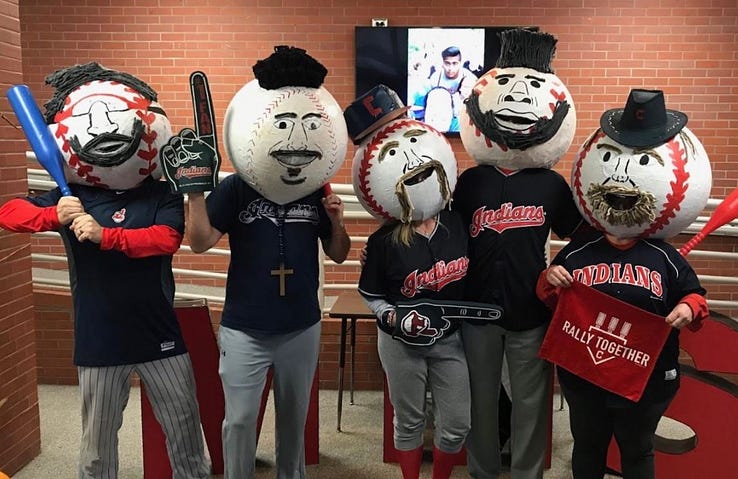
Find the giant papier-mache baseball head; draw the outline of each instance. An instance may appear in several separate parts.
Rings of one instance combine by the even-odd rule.
[[[500,33],[501,53],[495,67],[480,78],[476,83],[460,114],[460,135],[465,148],[478,164],[498,166],[505,169],[516,170],[528,168],[550,168],[560,159],[570,146],[575,134],[576,115],[570,92],[550,68],[557,40],[550,34],[522,29],[512,29]]]
[[[277,46],[271,56],[256,63],[253,69],[256,78],[242,87],[231,100],[226,112],[224,126],[224,143],[229,157],[236,171],[243,180],[266,198],[278,204],[285,204],[303,197],[317,190],[332,177],[344,161],[348,142],[346,126],[341,109],[331,94],[321,86],[328,70],[303,50],[295,47]]]
[[[97,63],[92,62],[59,70],[47,76],[46,83],[56,89],[54,95],[46,104],[45,119],[62,153],[65,163],[65,175],[69,182],[119,190],[134,188],[150,175],[158,179],[162,174],[159,162],[159,152],[172,135],[170,123],[163,109],[157,102],[157,93],[144,82],[130,74],[104,68]]]
[[[666,109],[663,91],[635,89],[630,92],[625,108],[607,110],[601,117],[600,126],[581,147],[572,171],[571,183],[577,205],[584,218],[596,228],[621,238],[638,237],[668,238],[678,234],[696,218],[706,205],[711,188],[712,176],[708,157],[701,143],[686,126],[687,116],[682,112]]]
[[[406,224],[432,217],[446,206],[456,185],[457,165],[451,146],[443,134],[427,124],[404,116],[407,110],[395,92],[383,85],[379,85],[360,97],[349,106],[344,113],[349,127],[349,134],[358,146],[353,159],[352,170],[352,180],[355,193],[363,207],[376,218],[384,220],[394,219]]]

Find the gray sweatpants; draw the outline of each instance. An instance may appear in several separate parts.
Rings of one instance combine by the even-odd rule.
[[[546,325],[527,331],[509,331],[495,325],[475,325],[465,322],[462,326],[463,341],[470,373],[472,426],[467,442],[468,471],[473,479],[497,479],[500,473],[498,404],[504,353],[509,369],[512,408],[511,429],[511,478],[516,479],[542,479],[546,445],[548,417],[549,412],[550,364],[538,357],[538,351],[546,331]]]
[[[240,331],[221,326],[219,332],[219,340],[221,353],[219,371],[225,395],[225,417],[223,425],[223,443],[225,467],[224,479],[251,479],[254,474],[257,439],[256,431],[261,399],[269,367],[274,366],[273,384],[275,409],[276,453],[277,479],[301,479],[305,478],[304,433],[313,379],[318,359],[321,326],[319,322],[306,329],[282,335],[253,336]]]
[[[166,445],[173,471],[173,479],[203,479],[209,477],[209,465],[205,457],[192,365],[188,353],[172,357],[140,364],[105,367],[78,367],[78,372],[81,400],[82,433],[78,479],[116,479],[118,475],[118,432],[122,424],[124,410],[129,398],[131,373],[135,371],[143,383],[154,413],[166,436]]]
[[[448,453],[456,453],[462,448],[470,426],[470,399],[468,370],[459,331],[428,346],[410,346],[378,330],[378,351],[382,365],[387,377],[390,399],[394,409],[394,444],[397,449],[405,451],[416,449],[422,445],[425,426],[426,391],[429,385],[433,400],[435,421],[434,444],[439,450]]]

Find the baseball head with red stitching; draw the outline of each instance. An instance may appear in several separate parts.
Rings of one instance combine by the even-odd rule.
[[[687,117],[683,113],[665,109],[662,91],[633,90],[625,109],[608,110],[601,118],[602,128],[596,130],[579,150],[571,175],[571,183],[577,206],[585,219],[596,228],[620,238],[638,237],[669,238],[679,234],[696,219],[707,203],[712,185],[711,167],[705,149],[693,133],[686,127]]]
[[[321,86],[327,71],[323,66],[299,48],[279,46],[271,56],[258,62],[253,68],[256,78],[242,87],[231,100],[226,112],[224,124],[224,144],[229,158],[239,176],[254,189],[269,200],[279,204],[289,203],[316,191],[334,175],[344,161],[348,142],[346,125],[341,108],[331,94]]]
[[[502,168],[514,170],[529,168],[550,168],[563,156],[573,141],[576,125],[576,113],[571,95],[562,81],[554,74],[550,64],[555,52],[556,38],[549,34],[521,29],[512,29],[500,33],[501,53],[495,67],[478,79],[460,114],[460,136],[466,150],[478,164],[498,166]]]
[[[157,102],[156,92],[144,82],[130,74],[107,69],[96,63],[83,64],[55,71],[46,78],[46,83],[55,88],[55,93],[46,105],[45,117],[51,132],[60,148],[65,164],[65,175],[69,182],[119,190],[132,189],[149,176],[160,178],[162,173],[159,164],[159,152],[172,135],[170,123],[163,109]]]
[[[365,139],[357,149],[353,159],[352,176],[354,190],[360,202],[367,211],[378,219],[394,219],[407,223],[432,217],[446,206],[455,187],[457,176],[457,163],[450,144],[443,134],[423,122],[409,119],[398,119],[384,125]]]

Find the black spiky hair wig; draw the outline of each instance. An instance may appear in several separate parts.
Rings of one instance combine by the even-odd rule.
[[[557,39],[552,35],[544,32],[540,32],[522,28],[503,31],[499,33],[501,44],[501,52],[496,64],[496,68],[523,67],[530,68],[543,73],[554,74],[551,63],[555,54]]]
[[[275,47],[273,53],[265,59],[258,61],[252,68],[255,76],[262,88],[271,90],[287,86],[300,86],[314,88],[319,88],[322,84],[327,73],[327,69],[304,50],[296,47],[281,45]]]
[[[45,119],[48,124],[53,123],[56,113],[61,110],[68,95],[79,86],[92,81],[115,81],[130,87],[139,92],[147,99],[151,101],[157,101],[157,93],[145,82],[130,74],[105,68],[96,62],[91,62],[84,64],[80,64],[58,70],[46,76],[45,83],[55,88],[55,92],[51,99],[45,104]]]

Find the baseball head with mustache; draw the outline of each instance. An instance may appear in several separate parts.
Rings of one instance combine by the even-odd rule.
[[[560,159],[570,146],[574,136],[576,124],[576,114],[571,96],[567,88],[554,73],[550,64],[554,56],[557,39],[550,34],[522,29],[512,29],[500,33],[501,53],[495,67],[480,78],[476,83],[460,114],[460,135],[465,148],[478,164],[499,166],[506,169],[517,170],[527,168],[550,168]]]
[[[686,127],[687,115],[674,110],[666,110],[663,93],[658,90],[644,90],[636,89],[631,92],[625,108],[608,110],[601,117],[601,125],[581,147],[572,171],[571,183],[577,205],[584,218],[597,229],[621,238],[640,237],[667,238],[677,235],[693,222],[706,205],[712,184],[710,163],[703,146],[693,133]]]
[[[328,70],[303,50],[295,47],[278,46],[270,57],[256,63],[253,68],[256,78],[242,87],[231,100],[226,112],[224,126],[224,144],[231,162],[241,178],[264,197],[278,204],[286,204],[316,191],[332,177],[344,162],[348,142],[346,124],[340,107],[331,94],[321,86]]]
[[[353,159],[352,172],[354,190],[361,204],[373,216],[380,219],[395,219],[405,224],[433,217],[446,206],[456,185],[457,173],[457,163],[450,144],[443,134],[423,122],[402,118],[385,124],[366,138],[358,148]]]
[[[171,126],[163,109],[157,102],[156,92],[141,80],[127,73],[107,69],[94,62],[62,69],[47,76],[46,83],[55,88],[54,96],[46,103],[45,117],[51,132],[61,150],[65,163],[65,175],[69,182],[119,190],[134,188],[149,176],[160,178],[159,151],[172,135]]]

